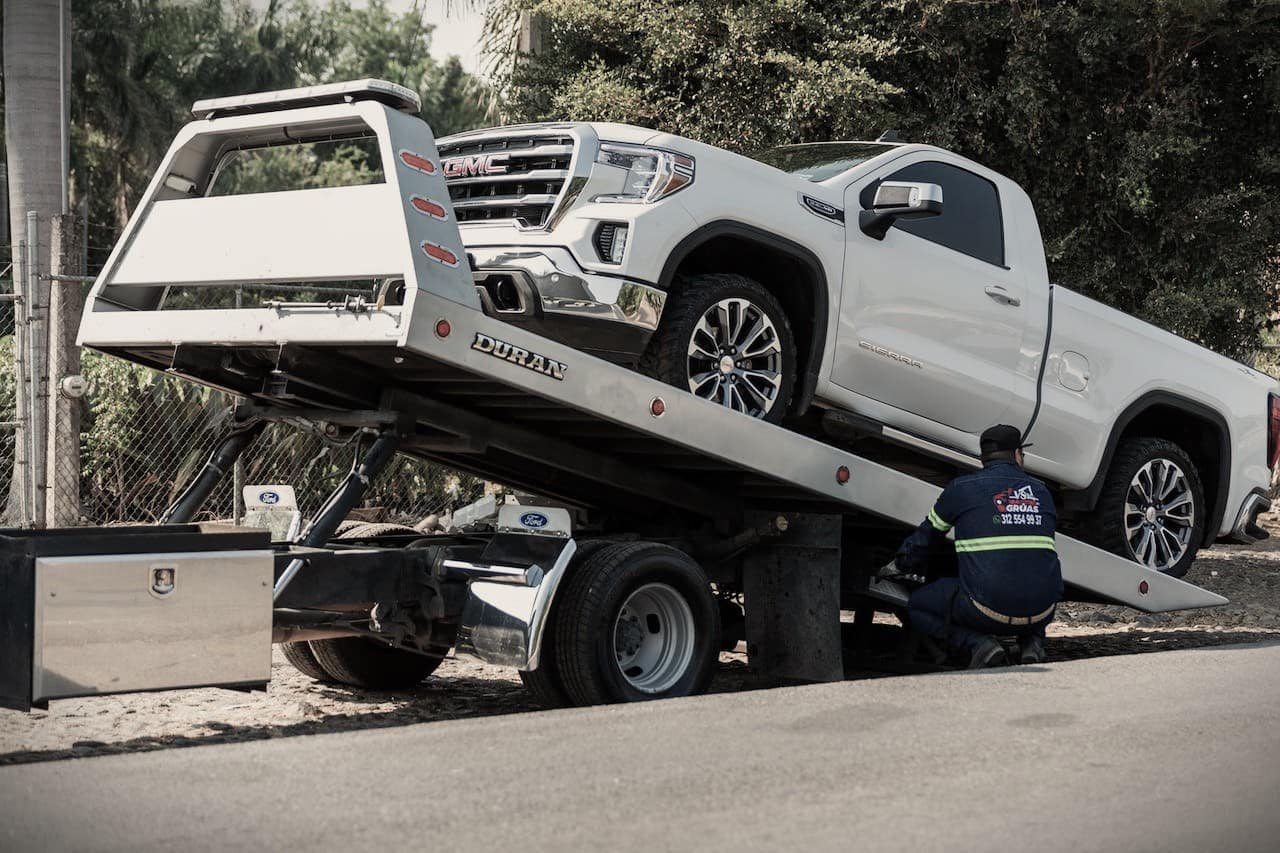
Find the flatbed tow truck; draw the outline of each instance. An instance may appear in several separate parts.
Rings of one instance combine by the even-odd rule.
[[[359,82],[196,103],[196,119],[178,135],[89,296],[80,331],[80,344],[232,393],[240,399],[235,426],[157,526],[2,531],[0,540],[0,705],[25,710],[64,697],[203,686],[261,688],[270,678],[271,643],[284,643],[288,660],[314,678],[373,688],[421,681],[450,650],[516,669],[545,704],[584,704],[686,695],[706,688],[720,647],[745,638],[753,666],[769,677],[815,681],[840,679],[843,671],[842,609],[856,611],[855,626],[866,630],[874,612],[901,609],[901,590],[880,589],[874,575],[906,528],[927,515],[938,486],[842,448],[748,417],[488,316],[481,309],[430,132],[412,92],[382,81]],[[189,523],[236,458],[273,420],[293,423],[360,447],[351,472],[293,540],[272,542],[268,531]],[[334,536],[371,481],[399,451],[545,496],[546,506],[501,505],[489,530],[427,536],[402,533],[351,541]],[[374,140],[384,168],[381,184],[209,197],[207,187],[229,151],[348,137]],[[1149,612],[1222,605],[1224,598],[1066,536],[1057,538],[1068,598],[1118,603]],[[352,295],[328,303],[271,300],[255,307],[201,308],[209,299],[182,300],[182,294],[225,294],[242,284],[291,285],[353,281]]]

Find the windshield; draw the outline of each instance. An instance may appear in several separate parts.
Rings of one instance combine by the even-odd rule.
[[[821,182],[850,169],[895,147],[894,145],[879,143],[837,142],[784,146],[771,149],[751,155],[753,159],[813,182]]]

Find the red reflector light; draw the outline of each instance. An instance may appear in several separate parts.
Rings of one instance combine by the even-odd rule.
[[[655,398],[651,401],[650,410],[653,417],[661,417],[665,412],[665,401],[661,398]]]
[[[840,466],[837,470],[836,475],[836,479],[839,484],[843,485],[848,483],[851,475],[848,466]]]
[[[1280,397],[1275,394],[1269,394],[1268,428],[1268,466],[1273,472],[1280,461]]]
[[[1149,590],[1149,585],[1148,581],[1144,580],[1140,582],[1139,587],[1138,587],[1140,594],[1144,595],[1148,594]]]
[[[441,338],[446,338],[452,333],[451,325],[447,319],[439,319],[435,326],[435,334]]]

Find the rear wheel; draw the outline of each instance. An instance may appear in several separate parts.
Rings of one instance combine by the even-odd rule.
[[[660,325],[639,365],[642,372],[728,408],[775,424],[787,413],[795,380],[797,359],[791,327],[777,299],[757,281],[735,274],[707,274],[685,278],[678,294],[666,308]]]
[[[397,689],[411,687],[421,682],[437,668],[443,659],[443,655],[426,655],[392,647],[377,641],[363,637],[343,637],[339,638],[311,641],[309,645],[316,661],[331,680],[348,685],[373,689]]]
[[[317,681],[324,682],[329,682],[333,681],[332,677],[324,670],[316,659],[308,642],[303,641],[297,642],[286,642],[281,644],[283,655],[290,664],[301,673]]]
[[[519,675],[525,687],[539,704],[546,708],[564,707],[572,704],[561,679],[555,651],[555,620],[559,610],[554,605],[544,629],[537,670],[520,671]],[[569,568],[570,574],[593,554],[612,543],[607,540],[589,540],[579,543]],[[562,590],[566,581],[562,581]]]
[[[704,692],[710,682],[720,646],[719,610],[705,575],[689,556],[664,544],[640,542],[607,546],[593,554],[578,567],[558,596],[554,626],[556,659],[565,694],[574,704],[588,705],[684,696]]]
[[[1090,537],[1098,545],[1153,569],[1178,577],[1186,575],[1205,536],[1206,512],[1203,486],[1195,464],[1181,447],[1165,439],[1153,438],[1126,439],[1117,450],[1097,505],[1091,516]]]

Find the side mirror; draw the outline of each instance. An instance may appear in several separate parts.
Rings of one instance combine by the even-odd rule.
[[[886,182],[878,185],[870,210],[862,210],[859,215],[859,226],[864,233],[877,240],[883,240],[889,229],[898,218],[917,219],[940,215],[943,211],[943,192],[940,185],[928,183],[902,182]]]

